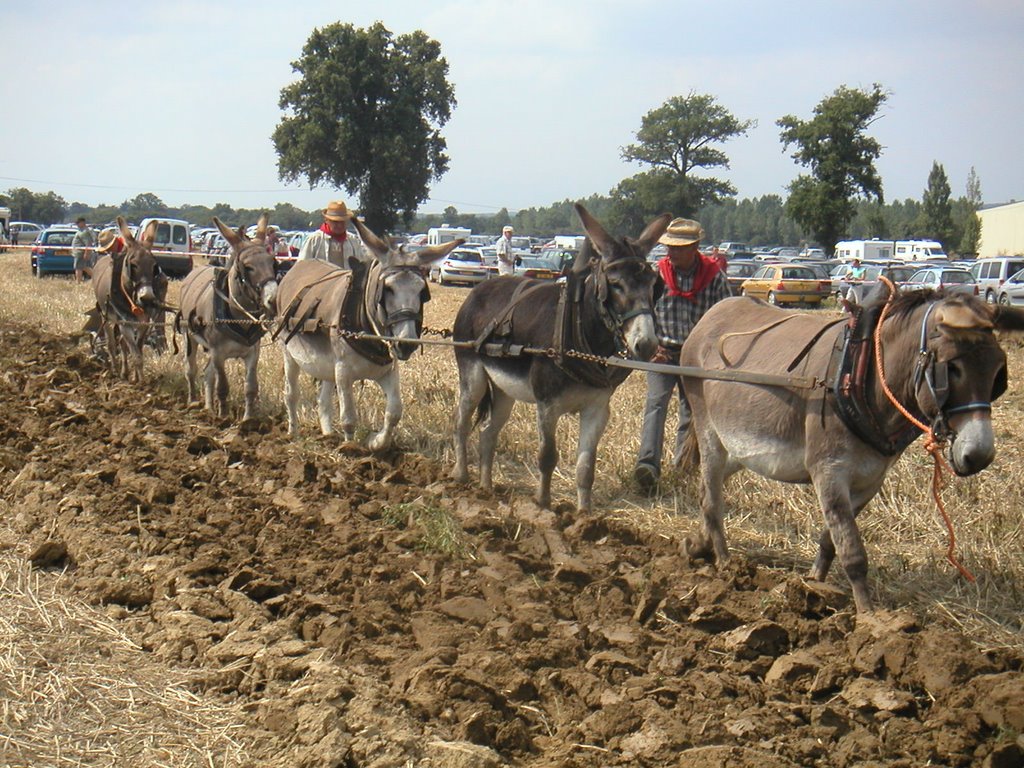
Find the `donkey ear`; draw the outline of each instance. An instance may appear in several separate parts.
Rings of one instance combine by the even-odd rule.
[[[993,323],[996,329],[1001,331],[1016,332],[1020,332],[1024,331],[1024,310],[1020,307],[1014,307],[1002,305],[995,305],[994,310]]]
[[[265,242],[269,220],[268,215],[265,211],[261,216],[257,224],[257,229],[255,233],[255,239],[261,242]]]
[[[649,253],[667,229],[672,219],[671,213],[663,213],[647,225],[636,241],[637,244],[644,254]]]
[[[576,203],[574,207],[580,219],[584,229],[598,253],[603,257],[610,257],[614,251],[614,241],[601,224],[580,204]]]
[[[218,218],[215,215],[212,220],[222,235],[228,242],[231,246],[236,246],[242,241],[238,234],[225,224]]]
[[[149,223],[142,234],[140,242],[146,249],[152,249],[157,234],[158,222],[154,220]]]
[[[237,230],[237,236],[239,241],[244,241],[249,239],[246,234],[246,228],[244,224],[240,224]]]
[[[125,219],[121,216],[116,217],[117,226],[126,245],[130,245],[135,243],[135,239]]]
[[[355,216],[352,220],[361,239],[378,258],[382,258],[390,250],[386,241],[381,239]]]
[[[422,249],[415,254],[419,261],[420,266],[426,266],[447,256],[452,250],[465,244],[466,240],[463,237],[441,245],[427,247]]]

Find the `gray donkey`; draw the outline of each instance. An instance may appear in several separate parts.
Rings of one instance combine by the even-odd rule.
[[[197,400],[197,353],[200,346],[209,353],[205,373],[205,407],[213,412],[215,389],[217,398],[217,415],[227,416],[228,382],[224,368],[227,359],[239,358],[245,361],[246,375],[244,420],[252,418],[258,398],[257,372],[261,341],[265,330],[262,319],[275,316],[277,288],[274,257],[268,252],[265,243],[268,219],[264,213],[259,220],[254,239],[246,238],[243,227],[236,233],[215,217],[213,221],[230,245],[232,252],[225,267],[206,266],[191,272],[183,281],[180,294],[180,309],[175,321],[175,329],[180,332],[184,321],[186,374],[190,402]]]

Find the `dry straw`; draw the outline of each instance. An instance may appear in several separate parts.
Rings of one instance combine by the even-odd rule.
[[[957,532],[960,558],[978,577],[977,584],[966,583],[944,559],[945,532],[931,496],[931,462],[918,441],[907,450],[859,521],[872,569],[872,584],[879,606],[910,606],[927,618],[962,627],[982,644],[1024,647],[1020,632],[1024,590],[1024,490],[1019,478],[1024,477],[1024,347],[1019,339],[1004,338],[1009,360],[1010,391],[992,408],[999,453],[991,466],[976,477],[953,482],[943,494]],[[636,494],[629,480],[636,453],[645,391],[644,376],[634,373],[618,391],[612,401],[612,417],[599,449],[594,505],[610,516],[625,518],[641,528],[677,538],[697,528],[699,503],[695,479],[692,473],[668,472],[654,500]],[[821,521],[813,492],[807,487],[787,486],[741,472],[727,484],[728,534],[736,550],[786,569],[807,570],[814,554]],[[401,366],[404,415],[397,436],[402,447],[437,459],[447,472],[452,463],[451,420],[457,389],[457,370],[449,348],[427,347]],[[69,334],[80,326],[81,312],[91,304],[92,289],[61,278],[32,279],[24,256],[0,262],[4,299],[0,304],[0,320],[35,320],[48,330]],[[495,477],[499,493],[530,494],[536,479],[537,436],[534,409],[518,403],[500,441]],[[553,485],[555,503],[573,502],[577,423],[566,417],[559,428],[559,466]],[[259,374],[264,412],[283,418],[280,350],[269,344],[263,350]],[[448,329],[468,289],[432,286],[434,300],[427,305],[426,326]],[[148,357],[146,369],[149,384],[184,397],[185,387],[180,359]],[[368,382],[356,390],[364,427],[359,437],[382,421],[383,399],[376,385]],[[305,440],[317,445],[314,385],[304,378],[301,417]],[[229,364],[234,412],[241,412],[242,366]],[[837,565],[831,578],[845,590],[846,582]],[[178,284],[172,282],[170,300],[175,303]]]

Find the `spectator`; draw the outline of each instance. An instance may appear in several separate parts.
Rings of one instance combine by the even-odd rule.
[[[499,275],[514,275],[515,255],[513,251],[511,241],[514,230],[512,226],[503,226],[502,235],[495,244]]]
[[[714,246],[711,251],[710,257],[719,267],[723,273],[727,272],[728,261],[725,253],[721,251],[718,246]]]
[[[88,225],[84,217],[78,217],[76,224],[78,231],[74,236],[72,243],[73,268],[76,282],[83,282],[86,276],[91,278],[92,270],[96,257],[95,251],[96,241],[96,234]]]
[[[96,249],[97,258],[110,254],[114,254],[121,253],[124,248],[124,243],[123,238],[117,235],[111,230],[103,230],[98,237],[98,246]]]
[[[865,276],[865,269],[861,264],[860,259],[854,258],[851,263],[851,267],[848,278],[854,280],[863,280]]]
[[[319,229],[307,237],[299,252],[298,260],[315,259],[324,260],[344,268],[351,268],[351,261],[366,261],[362,244],[357,236],[347,231],[347,224],[353,218],[344,201],[331,201],[323,211],[323,223]]]
[[[667,246],[667,255],[658,261],[658,270],[663,289],[655,305],[655,323],[660,345],[652,362],[678,365],[682,345],[695,325],[711,306],[730,295],[726,277],[713,259],[700,254],[699,243],[704,234],[699,221],[678,218],[673,220],[659,242]],[[679,406],[679,420],[675,444],[675,461],[679,462],[690,420],[690,410],[686,401],[682,378],[675,374],[647,372],[647,395],[638,456],[633,478],[643,492],[653,492],[660,478],[666,416],[673,392],[678,390]]]

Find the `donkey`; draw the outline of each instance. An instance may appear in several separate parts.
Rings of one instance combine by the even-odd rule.
[[[730,558],[722,521],[724,480],[743,468],[782,482],[813,484],[825,522],[810,578],[824,581],[837,551],[851,585],[858,613],[873,610],[867,579],[867,557],[855,519],[881,487],[887,471],[921,433],[886,397],[874,360],[874,338],[880,335],[884,377],[897,400],[918,420],[949,440],[948,458],[957,475],[972,475],[990,464],[995,454],[990,405],[1007,387],[1006,357],[993,331],[1024,329],[1024,309],[988,306],[973,297],[914,292],[891,298],[883,324],[878,325],[885,296],[871,296],[847,327],[814,316],[774,308],[754,299],[735,297],[718,303],[701,319],[682,348],[680,365],[714,370],[734,367],[751,372],[812,375],[831,386],[801,389],[684,377],[701,459],[703,534],[687,543],[691,555],[712,555],[721,564]]]
[[[396,360],[407,360],[418,345],[401,341],[418,339],[422,327],[423,307],[430,297],[424,271],[466,241],[460,239],[413,253],[373,234],[358,218],[353,221],[372,258],[367,262],[352,261],[350,270],[319,260],[299,260],[280,282],[278,297],[281,319],[275,335],[284,334],[285,396],[290,434],[298,435],[297,401],[299,396],[298,377],[304,371],[320,381],[319,418],[322,434],[332,434],[332,392],[337,390],[341,427],[346,439],[354,439],[358,417],[353,391],[355,381],[376,380],[386,398],[384,425],[368,442],[369,449],[377,452],[389,446],[402,413],[399,374]],[[360,332],[399,340],[383,341],[356,337]]]
[[[197,353],[200,346],[209,353],[205,374],[205,408],[214,411],[214,392],[217,399],[217,415],[227,416],[228,382],[224,366],[228,359],[241,358],[246,368],[244,420],[252,419],[258,399],[258,369],[261,341],[265,331],[262,319],[276,315],[277,283],[274,258],[265,247],[268,217],[262,214],[253,239],[246,238],[244,226],[235,233],[215,216],[213,221],[233,251],[225,268],[208,266],[192,271],[181,284],[180,309],[175,320],[175,330],[180,331],[184,319],[186,377],[190,402],[197,400]]]
[[[154,312],[163,305],[155,289],[157,267],[152,248],[156,233],[156,222],[151,222],[138,240],[133,236],[123,217],[117,216],[117,224],[125,247],[122,253],[101,257],[95,265],[92,278],[97,308],[106,340],[111,372],[134,382],[141,382],[143,363],[142,349],[150,329]]]
[[[454,339],[473,344],[455,348],[459,375],[459,397],[455,414],[453,479],[468,482],[467,445],[474,409],[479,420],[487,416],[480,435],[480,486],[492,490],[492,469],[498,436],[517,400],[536,404],[540,444],[539,458],[540,482],[535,501],[540,507],[550,507],[551,479],[557,462],[556,429],[559,418],[566,413],[580,413],[580,431],[576,468],[577,504],[580,512],[591,508],[597,445],[608,423],[610,398],[629,373],[562,354],[566,348],[607,357],[625,349],[634,359],[649,360],[658,346],[653,316],[653,290],[657,278],[645,257],[669,225],[671,214],[663,214],[649,224],[637,239],[611,237],[581,204],[575,207],[588,237],[564,285],[506,275],[475,286],[458,312],[454,326]],[[559,350],[558,360],[543,356],[502,356],[516,344],[530,348]],[[486,354],[492,338],[498,355]]]

